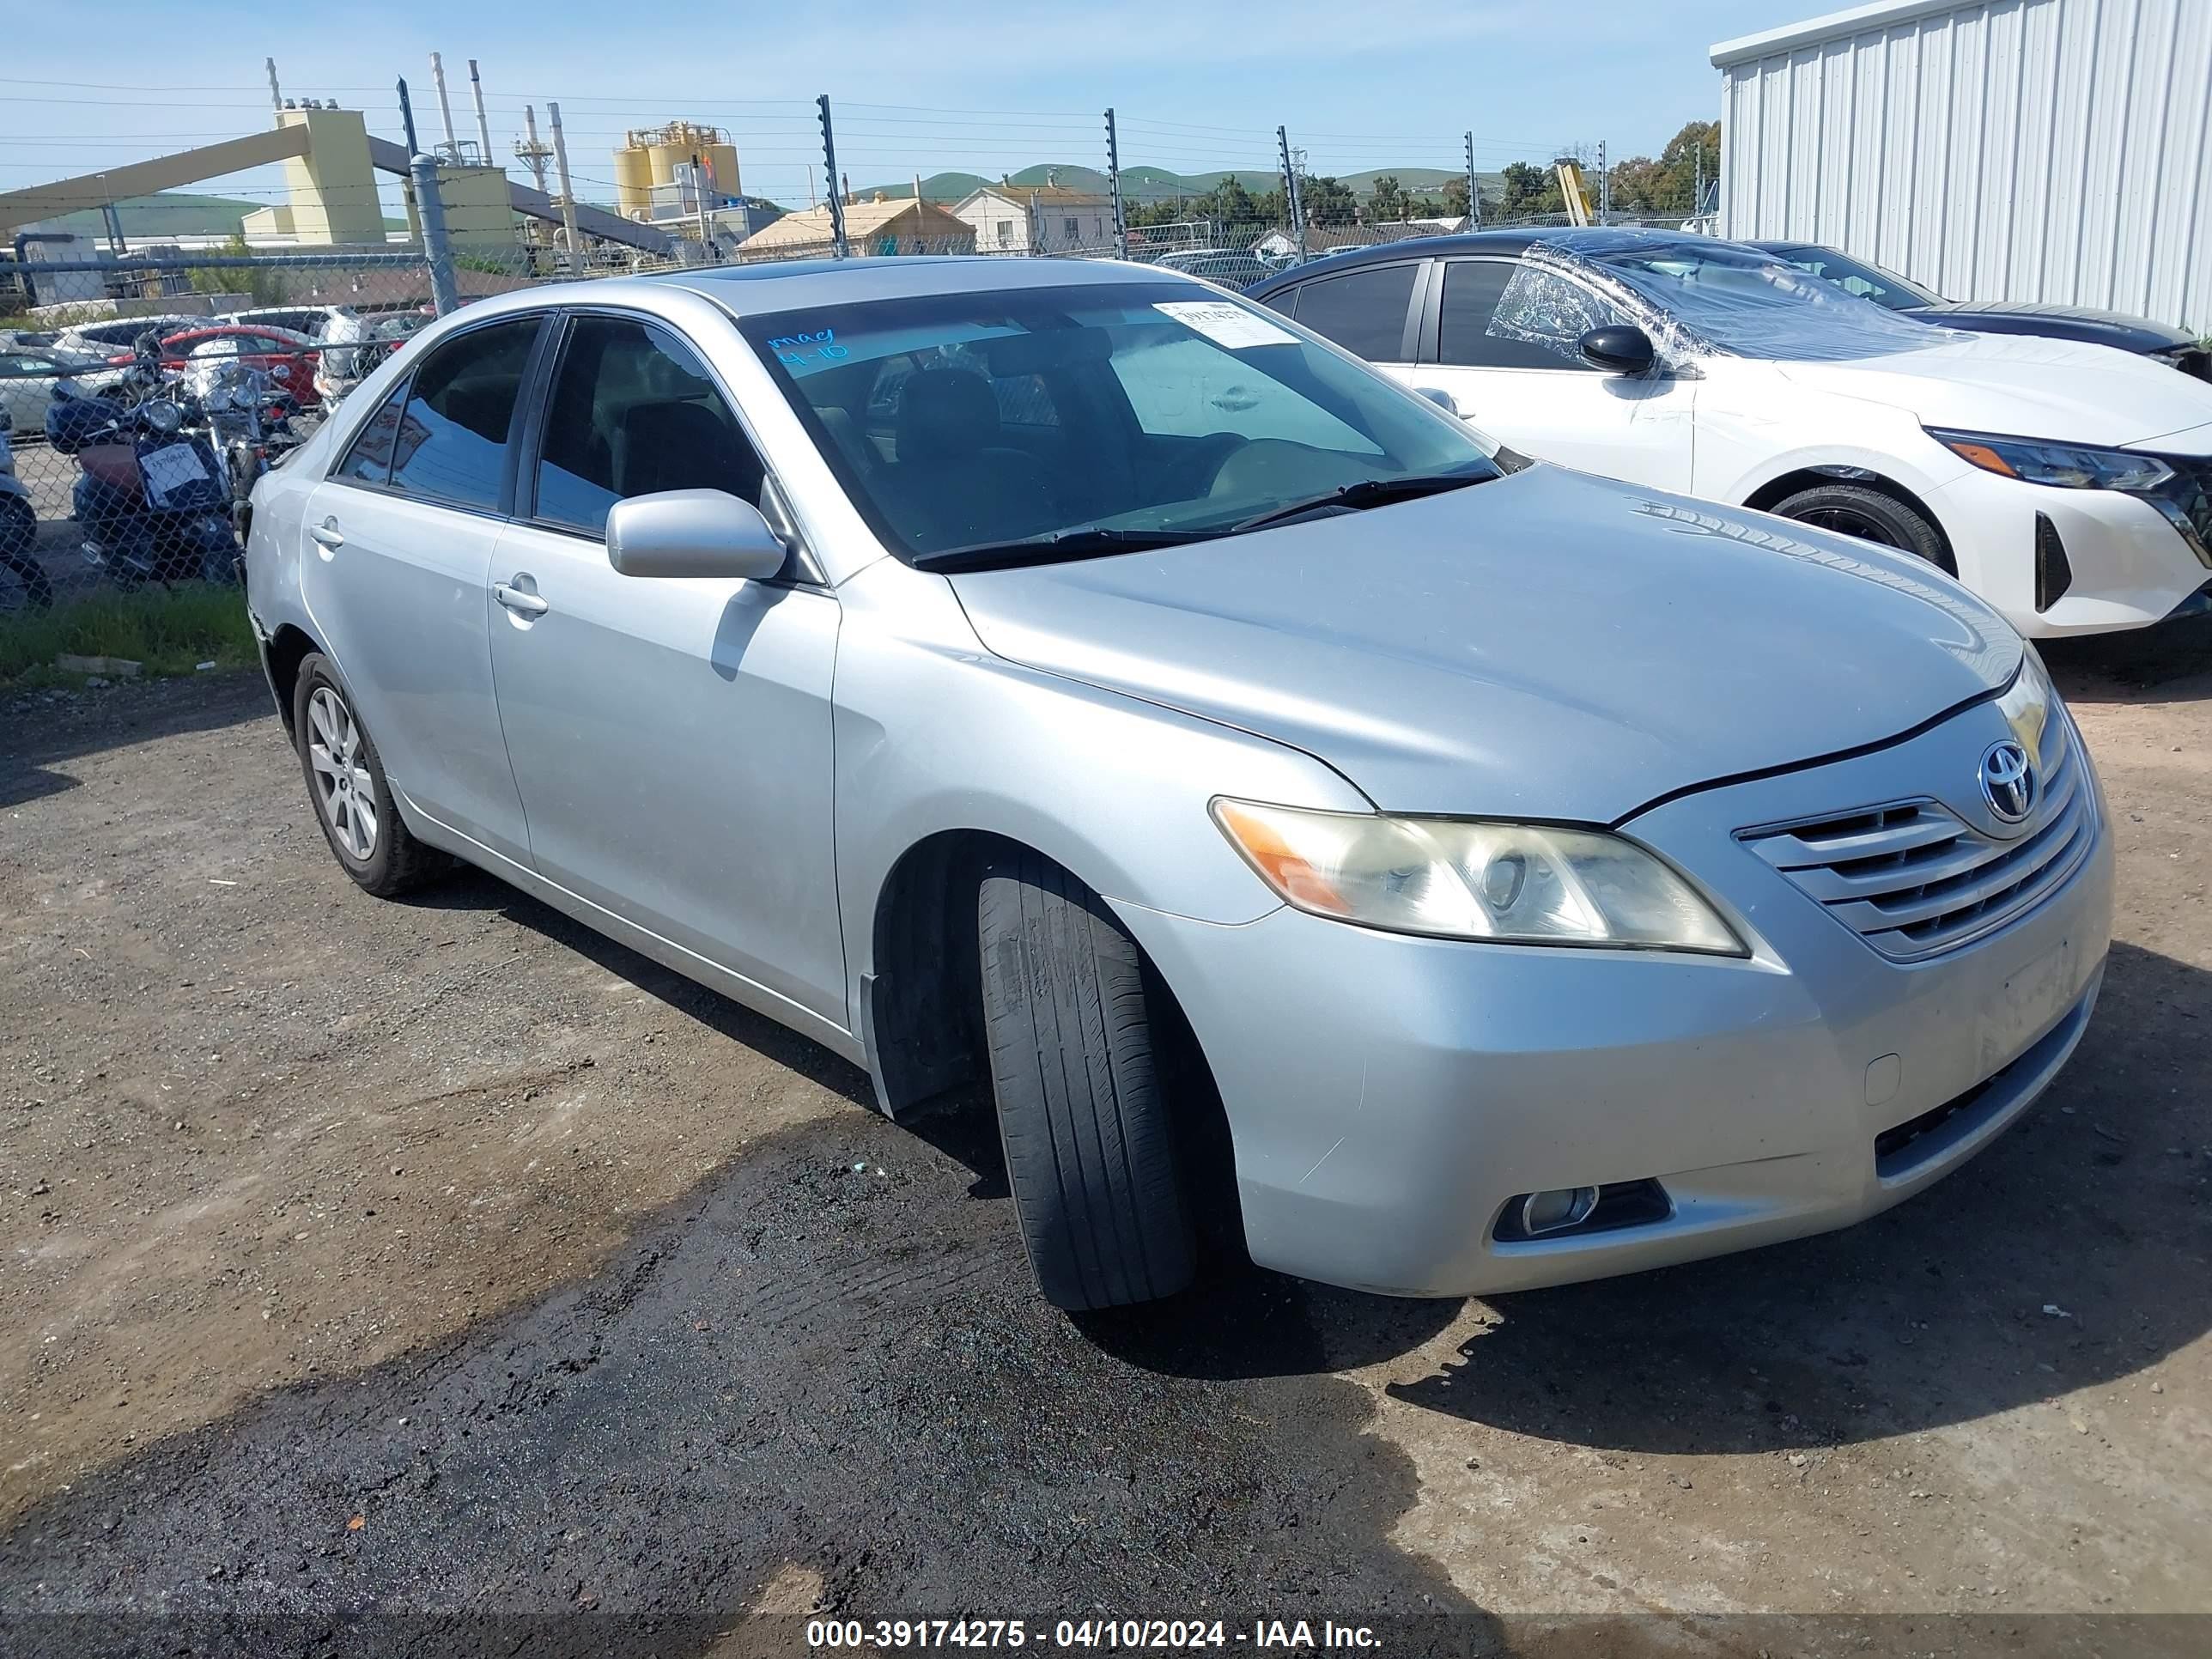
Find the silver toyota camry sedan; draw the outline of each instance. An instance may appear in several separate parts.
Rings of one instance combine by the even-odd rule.
[[[1505,1291],[1652,1267],[1842,1226],[1901,1200],[1959,1166],[2019,1116],[2063,1064],[2088,1021],[2107,952],[2112,860],[2091,761],[2035,656],[1990,608],[1922,562],[1774,520],[1523,462],[1297,325],[1187,276],[1106,262],[933,258],[755,266],[542,288],[479,302],[422,331],[253,495],[248,599],[313,806],[341,866],[370,894],[395,895],[464,860],[813,1038],[866,1070],[894,1119],[988,1079],[1029,1257],[1045,1295],[1073,1310],[1160,1297],[1191,1282],[1197,1235],[1223,1223],[1266,1267],[1415,1296]]]

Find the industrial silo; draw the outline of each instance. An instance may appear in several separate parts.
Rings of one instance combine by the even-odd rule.
[[[651,216],[653,189],[675,183],[680,168],[688,168],[696,158],[708,169],[714,195],[733,198],[741,193],[737,149],[726,133],[720,129],[679,120],[658,129],[632,131],[626,135],[626,143],[615,152],[617,208],[625,216],[642,219]]]

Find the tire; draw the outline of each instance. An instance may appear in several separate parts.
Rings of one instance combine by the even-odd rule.
[[[1955,577],[1956,565],[1939,529],[1917,508],[1888,492],[1864,485],[1839,482],[1804,489],[1777,503],[1771,510],[1781,517],[1909,552]]]
[[[326,656],[311,652],[301,661],[293,705],[295,740],[312,805],[334,855],[350,878],[366,891],[380,897],[393,897],[411,890],[450,867],[446,856],[417,840],[401,819],[374,744]],[[367,813],[356,811],[355,801],[366,801]]]
[[[1061,1309],[1079,1312],[1165,1297],[1189,1285],[1196,1272],[1193,1230],[1184,1196],[1174,1127],[1160,1085],[1140,952],[1103,902],[1055,864],[1024,852],[985,870],[977,902],[983,1018],[1008,1176],[1032,1271],[1045,1297]]]
[[[0,495],[0,611],[42,611],[51,607],[55,598],[52,583],[36,554],[36,515],[27,501],[14,495]]]

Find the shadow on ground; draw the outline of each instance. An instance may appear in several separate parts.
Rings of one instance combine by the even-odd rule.
[[[2212,614],[2171,620],[2149,629],[2039,641],[2037,647],[2068,702],[2087,703],[2164,703],[2201,701],[2212,696]]]
[[[1849,1443],[1983,1418],[2130,1374],[2201,1337],[2212,1324],[2212,1277],[2204,1273],[2206,1171],[2212,1154],[2201,1114],[2201,1081],[2212,1060],[2212,975],[2154,953],[2116,944],[2098,1014],[2069,1066],[2024,1121],[1978,1158],[1896,1210],[1842,1233],[1661,1273],[1499,1299],[1500,1322],[1469,1340],[1438,1373],[1390,1390],[1399,1399],[1470,1421],[1581,1445],[1657,1453],[1737,1453]]]
[[[0,692],[0,809],[18,805],[76,787],[77,780],[59,769],[74,759],[123,745],[143,744],[186,732],[222,729],[274,714],[267,687],[258,671],[212,673],[187,681],[158,680],[120,684],[85,692],[52,695],[40,691]]]

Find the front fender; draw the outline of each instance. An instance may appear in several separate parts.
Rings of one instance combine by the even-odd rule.
[[[1018,842],[1059,862],[1107,899],[1214,922],[1249,922],[1280,904],[1216,828],[1206,809],[1214,795],[1228,794],[1345,811],[1372,811],[1371,804],[1343,777],[1312,757],[1273,741],[1078,682],[1006,662],[984,650],[944,579],[884,560],[846,583],[837,675],[836,721],[838,881],[853,1006],[873,967],[873,927],[878,901],[901,858],[924,840],[948,831],[979,831]]]

